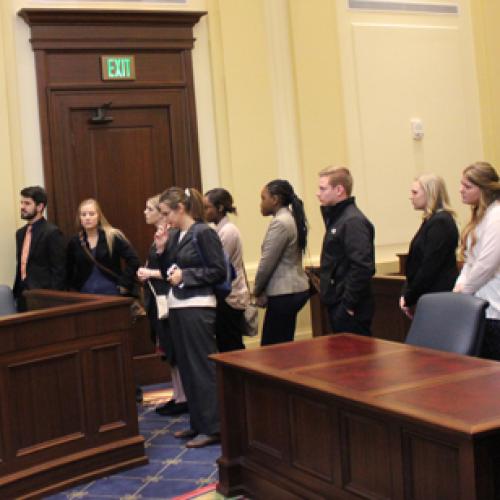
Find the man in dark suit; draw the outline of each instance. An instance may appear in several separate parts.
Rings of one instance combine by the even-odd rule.
[[[375,271],[374,252],[374,227],[356,205],[354,197],[351,196],[353,180],[349,170],[344,167],[328,167],[319,173],[319,186],[317,196],[320,202],[326,230],[322,248],[320,264],[320,291],[321,299],[328,309],[331,331],[335,333],[348,332],[366,335],[371,335],[371,323],[374,312],[374,302],[371,289],[371,279]]]
[[[43,213],[47,204],[47,196],[45,190],[39,186],[31,186],[21,190],[20,210],[22,219],[27,221],[27,224],[16,232],[16,249],[17,261],[15,282],[13,291],[17,301],[18,312],[26,311],[26,304],[21,292],[25,290],[42,288],[46,289],[61,290],[65,288],[65,246],[61,231],[54,225],[50,223],[44,218]]]

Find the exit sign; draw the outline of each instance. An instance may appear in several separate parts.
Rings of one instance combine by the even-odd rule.
[[[126,56],[114,55],[112,56],[101,56],[101,60],[102,80],[135,80],[135,60],[134,56]]]

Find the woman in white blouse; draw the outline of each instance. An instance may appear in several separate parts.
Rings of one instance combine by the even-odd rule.
[[[463,293],[472,294],[489,302],[489,306],[486,312],[486,327],[482,353],[482,357],[500,360],[500,184],[498,174],[493,166],[485,162],[476,162],[466,168],[463,172],[460,191],[463,202],[471,206],[471,218],[462,233],[461,244],[462,253],[465,258],[465,263],[456,283],[454,291]]]

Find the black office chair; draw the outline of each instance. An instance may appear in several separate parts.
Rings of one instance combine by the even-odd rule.
[[[424,294],[418,301],[413,321],[405,342],[408,344],[461,354],[476,356],[480,354],[485,326],[485,311],[488,306],[488,302],[467,294],[448,292]]]
[[[14,314],[17,312],[15,300],[12,290],[9,286],[5,285],[0,285],[0,316]]]

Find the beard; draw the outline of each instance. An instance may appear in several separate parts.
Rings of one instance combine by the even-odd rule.
[[[37,215],[37,213],[35,209],[33,212],[21,211],[21,219],[29,221],[33,220]]]

